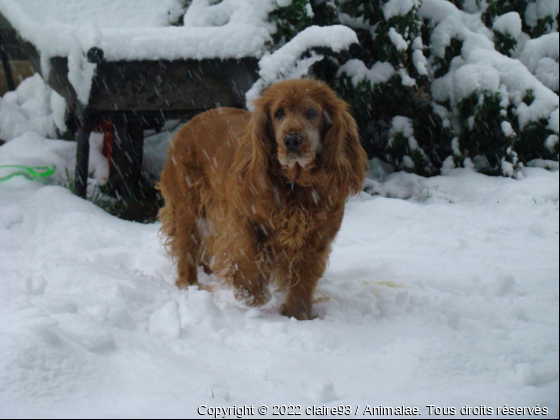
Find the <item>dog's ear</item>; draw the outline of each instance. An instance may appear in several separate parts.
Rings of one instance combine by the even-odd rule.
[[[234,172],[243,183],[255,194],[260,190],[267,190],[270,186],[269,172],[270,158],[272,152],[273,142],[270,132],[270,125],[269,106],[267,101],[261,97],[254,102],[254,110],[247,126],[245,136],[241,140],[241,144],[236,155],[236,160],[233,164]]]
[[[357,124],[349,112],[348,105],[333,93],[326,100],[324,106],[327,125],[327,131],[323,141],[325,151],[322,157],[322,166],[327,176],[326,184],[330,187],[337,196],[344,200],[350,195],[358,194],[362,189],[368,163],[367,156],[360,143]]]

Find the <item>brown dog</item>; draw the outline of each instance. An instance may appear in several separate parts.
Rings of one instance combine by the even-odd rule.
[[[235,287],[235,296],[250,306],[261,306],[270,299],[269,284],[273,283],[279,290],[287,292],[287,299],[281,309],[281,314],[301,320],[313,319],[312,305],[314,290],[326,267],[332,242],[340,228],[346,199],[361,190],[366,171],[367,157],[359,142],[356,123],[347,111],[347,105],[325,84],[308,79],[277,82],[255,101],[254,113],[227,108],[208,111],[193,119],[178,132],[170,147],[168,160],[163,171],[160,187],[165,199],[165,206],[161,211],[162,233],[173,257],[178,261],[177,287],[183,288],[197,284],[197,266],[203,266],[208,273],[213,272],[223,283]]]

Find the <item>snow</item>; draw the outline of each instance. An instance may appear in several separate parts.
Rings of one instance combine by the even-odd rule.
[[[528,24],[530,27],[534,27],[539,24],[539,20],[541,20],[549,16],[555,19],[559,12],[559,2],[556,0],[535,0],[537,1],[528,4],[525,12],[525,16]]]
[[[0,11],[18,31],[22,38],[32,43],[41,54],[42,72],[46,78],[50,70],[48,61],[55,56],[65,56],[69,58],[69,78],[82,103],[87,104],[92,80],[96,65],[89,63],[84,55],[92,46],[100,47],[104,52],[105,59],[109,61],[130,60],[158,60],[222,58],[260,57],[275,28],[267,20],[268,14],[277,6],[275,0],[225,0],[217,4],[208,0],[194,0],[186,12],[180,0],[165,0],[161,1],[145,0],[132,1],[124,0],[103,0],[92,2],[88,0],[55,0],[47,2],[43,0],[1,0]],[[172,18],[177,18],[184,14],[184,26],[173,26]]]
[[[547,138],[546,144],[549,149],[553,150],[555,146],[557,146],[559,142],[559,138],[558,134],[560,134],[559,125],[559,119],[560,121],[559,113],[558,109],[554,112],[553,112],[549,121],[549,124],[547,128],[551,130],[556,133],[556,135],[552,135]]]
[[[408,48],[408,43],[404,40],[403,36],[396,31],[393,27],[391,27],[388,34],[391,40],[391,41],[395,46],[397,50],[401,52],[407,50]]]
[[[559,173],[527,167],[523,181],[487,177],[465,169],[450,169],[448,176],[428,179],[405,173],[390,174],[382,181],[369,180],[368,187],[375,196],[364,193],[348,202],[344,222],[318,292],[331,298],[316,305],[321,318],[312,322],[298,322],[278,316],[279,297],[262,309],[246,309],[234,300],[232,291],[217,289],[212,293],[194,288],[181,292],[173,286],[174,269],[158,238],[159,225],[142,225],[119,220],[57,185],[44,185],[16,179],[0,186],[0,403],[4,416],[157,417],[194,416],[199,405],[222,406],[290,403],[340,405],[374,404],[418,406],[425,415],[428,403],[443,406],[546,406],[553,417],[558,415],[558,283]],[[56,164],[72,168],[72,143],[44,139],[32,133],[0,147],[0,163]],[[211,284],[213,280],[201,272],[201,280]]]
[[[313,64],[323,59],[322,55],[312,53],[311,57],[302,59],[303,54],[316,47],[324,47],[329,48],[336,53],[346,50],[353,44],[359,42],[356,33],[348,27],[340,25],[326,27],[312,26],[305,29],[285,45],[273,53],[267,53],[259,60],[259,74],[260,78],[246,95],[248,108],[251,108],[253,102],[260,94],[264,90],[273,83],[277,81],[298,78],[306,75]]]
[[[560,3],[556,0],[537,0],[536,5],[537,3],[537,10],[539,18],[543,18],[547,16],[552,16],[550,17],[556,18],[560,11]]]
[[[16,91],[7,93],[0,101],[0,140],[9,141],[20,136],[31,129],[46,137],[56,137],[56,131],[66,132],[65,120],[66,104],[64,99],[45,84],[38,74],[23,81]]]
[[[413,58],[413,63],[418,73],[422,76],[428,76],[428,63],[426,58],[423,53],[423,43],[421,37],[417,37],[413,42],[413,53],[412,60]]]
[[[411,120],[407,117],[397,116],[392,119],[392,126],[388,133],[389,141],[388,143],[390,147],[394,146],[394,139],[397,135],[401,135],[408,140],[408,151],[418,151],[424,155],[423,149],[420,149],[417,141],[414,136],[414,129]],[[403,157],[403,161],[406,167],[410,168],[414,168],[415,164],[411,157],[407,155]]]
[[[558,95],[540,82],[522,62],[502,55],[494,50],[494,45],[485,33],[476,33],[471,30],[477,27],[476,20],[480,23],[480,16],[469,15],[460,11],[453,4],[439,0],[424,0],[419,13],[425,18],[433,19],[437,25],[434,30],[431,39],[434,55],[444,57],[446,48],[454,37],[464,42],[461,56],[453,59],[449,73],[432,83],[432,94],[434,99],[439,102],[450,100],[454,105],[476,92],[487,90],[491,92],[507,91],[508,99],[514,107],[521,129],[531,122],[543,119],[549,120],[560,104]],[[522,101],[530,90],[536,99],[529,105]],[[440,10],[446,10],[448,14],[442,14]],[[549,46],[548,41],[540,41]],[[527,57],[526,62],[532,61]]]
[[[459,100],[467,98],[471,94],[476,91],[488,90],[492,92],[498,92],[500,85],[500,73],[494,68],[489,66],[488,67],[484,61],[482,64],[465,64],[457,70],[454,76],[454,91],[455,97]]]
[[[560,41],[558,32],[547,34],[535,39],[529,40],[524,44],[523,48],[518,57],[521,62],[547,87],[557,92],[559,89],[559,45]]]
[[[442,175],[447,176],[452,172],[452,170],[456,169],[456,165],[453,156],[448,156],[444,161],[442,165],[441,172]]]
[[[405,138],[409,138],[414,136],[414,132],[412,122],[409,118],[401,116],[393,117],[392,123],[392,127],[390,131],[390,137],[394,137],[395,133],[401,133]]]
[[[1,0],[0,9],[24,39],[35,45],[41,54],[42,71],[44,78],[49,74],[49,58],[56,56],[67,56],[69,63],[69,78],[81,103],[88,104],[92,81],[97,65],[88,62],[84,53],[94,46],[101,48],[107,61],[196,59],[262,57],[260,64],[262,81],[258,86],[260,90],[279,78],[301,77],[319,57],[302,61],[294,74],[287,74],[296,64],[303,52],[312,47],[328,47],[338,52],[358,42],[356,34],[349,27],[335,26],[327,28],[311,27],[300,33],[297,37],[275,53],[264,55],[266,44],[271,41],[271,34],[277,29],[268,20],[268,16],[276,7],[289,5],[290,1],[262,0],[225,0],[218,2],[210,0],[193,0],[186,12],[180,0],[153,1],[103,0],[93,3],[88,0],[56,0],[49,2],[34,0],[23,2],[16,0]],[[171,18],[180,16],[182,10],[184,14],[182,26],[173,26]]]
[[[560,140],[559,136],[557,135],[549,135],[546,141],[546,147],[552,152],[558,144]]]
[[[0,166],[5,165],[21,165],[45,167],[54,165],[58,166],[52,178],[61,182],[66,179],[65,169],[67,168],[70,174],[74,174],[74,168],[76,149],[76,143],[59,140],[51,140],[47,141],[35,131],[31,130],[19,137],[1,146],[0,161]]]
[[[105,185],[109,176],[109,167],[108,160],[102,153],[104,137],[102,133],[91,132],[89,140],[90,144],[89,157],[89,166],[92,170],[93,177],[99,186]]]
[[[269,83],[277,80],[284,75],[288,73],[295,67],[297,62],[305,52],[314,47],[326,47],[331,48],[335,53],[349,48],[354,43],[358,43],[358,39],[356,33],[348,27],[337,25],[339,26],[322,27],[312,26],[299,33],[298,35],[284,46],[272,54],[267,54],[259,61],[259,73],[262,79]]]
[[[504,34],[511,35],[515,40],[521,35],[522,29],[522,22],[521,18],[517,12],[510,12],[498,17],[493,24],[493,29]]]
[[[532,28],[536,26],[538,21],[538,16],[537,7],[536,3],[529,3],[526,8],[525,13],[525,19],[528,25],[528,26]]]
[[[555,91],[559,91],[559,79],[560,67],[558,62],[548,57],[543,57],[539,62],[535,71],[535,76],[546,86]]]
[[[309,18],[313,18],[315,15],[313,11],[312,7],[310,3],[307,3],[306,7],[306,11],[307,15]]]
[[[350,77],[354,86],[356,86],[366,78],[373,86],[380,83],[385,83],[395,74],[395,70],[391,64],[386,62],[376,62],[369,70],[362,60],[354,59],[349,61],[339,68],[338,75],[345,74]]]
[[[559,111],[558,109],[552,113],[551,116],[549,123],[549,128],[558,134],[560,134],[560,130],[559,125],[560,127],[560,120]]]
[[[553,29],[558,30],[556,19],[559,12],[559,4],[558,0],[536,0],[536,2],[529,3],[525,11],[525,19],[529,27],[533,28],[539,24],[539,20],[541,20],[547,17],[551,17],[554,21],[553,25]]]
[[[501,125],[502,131],[506,137],[510,137],[515,136],[515,132],[510,123],[506,121],[503,121]]]
[[[3,0],[0,4],[0,10],[18,30],[24,38],[36,45],[41,53],[50,57],[58,55],[69,56],[77,40],[82,51],[96,45],[104,50],[106,59],[110,61],[123,60],[191,58],[224,58],[259,55],[271,29],[265,22],[267,15],[275,7],[272,0],[225,0],[217,4],[208,0],[194,0],[186,12],[180,0],[165,0],[156,2],[152,0],[101,0],[92,3],[88,0],[57,0],[46,2],[42,0],[28,0],[21,2],[14,0]],[[180,13],[184,13],[184,26],[171,26],[170,17]],[[233,37],[238,43],[229,43]],[[210,38],[201,44],[201,39]],[[216,41],[223,41],[221,46]]]
[[[502,164],[503,173],[519,179],[488,177],[475,172],[477,159],[466,159],[461,170],[451,155],[444,162],[441,176],[425,178],[399,171],[378,159],[372,160],[365,192],[348,201],[341,230],[333,246],[330,264],[317,290],[317,321],[299,322],[278,315],[282,297],[276,294],[266,307],[248,309],[235,300],[231,289],[179,290],[174,286],[175,269],[159,239],[159,223],[145,225],[119,220],[67,190],[74,175],[76,143],[55,139],[65,128],[66,102],[35,75],[0,100],[0,138],[9,141],[0,147],[0,165],[56,166],[56,173],[43,184],[16,177],[0,185],[0,403],[3,417],[193,417],[202,403],[210,407],[274,404],[331,405],[417,406],[426,417],[429,403],[444,407],[518,407],[546,407],[551,418],[559,416],[559,382],[560,182],[558,162],[536,160],[515,172],[515,151]],[[82,100],[89,96],[88,78],[96,68],[82,57],[91,46],[101,46],[108,57],[177,57],[182,55],[227,57],[242,52],[260,56],[272,30],[262,18],[272,6],[289,4],[291,0],[195,0],[186,13],[180,0],[93,1],[55,0],[59,15],[48,13],[45,0],[0,0],[0,11],[37,41],[44,58],[62,50],[70,56],[71,77]],[[520,44],[519,61],[495,53],[491,33],[480,21],[480,13],[462,14],[450,1],[423,0],[420,13],[436,25],[432,39],[434,55],[442,57],[453,36],[464,41],[462,56],[454,59],[449,74],[434,82],[433,100],[455,104],[474,92],[489,90],[498,94],[504,108],[513,103],[521,127],[538,118],[547,118],[551,132],[545,143],[552,150],[559,142],[558,95],[551,91],[558,82],[558,34]],[[358,39],[348,27],[309,28],[277,52],[261,56],[260,79],[247,98],[279,79],[302,76],[322,55],[299,59],[310,47],[325,46],[340,52]],[[373,85],[386,82],[398,72],[405,85],[416,83],[404,70],[379,61],[369,68],[360,60],[350,60],[338,70],[356,85],[365,80]],[[169,123],[160,134],[148,134],[143,171],[154,180],[160,173],[176,123]],[[102,153],[102,134],[90,135],[89,197],[107,180],[109,163]],[[388,136],[403,135],[411,150],[420,150],[410,118],[396,116]],[[420,3],[415,0],[389,0],[383,10],[386,20],[401,15]],[[558,1],[538,0],[526,9],[537,18],[558,12]],[[428,75],[421,40],[414,41],[412,60],[420,75]],[[500,17],[493,28],[514,29],[513,17]],[[453,114],[434,102],[433,110],[448,122]],[[455,158],[462,156],[458,137],[451,142]],[[500,126],[506,137],[517,134],[508,122]],[[215,285],[215,278],[199,272],[204,285]],[[530,106],[522,102],[528,89],[536,99]],[[184,27],[169,26],[184,15]],[[408,155],[402,164],[415,165]]]
[[[420,10],[420,13],[423,18],[432,20],[438,23],[443,21],[447,18],[461,18],[461,11],[450,2],[438,0],[433,1],[427,0],[429,1],[423,0]]]
[[[414,78],[410,77],[406,69],[402,68],[400,69],[399,69],[398,73],[401,77],[401,82],[403,86],[406,86],[411,87],[416,85],[416,81]]]
[[[277,0],[277,4],[281,7],[285,7],[290,6],[293,0]]]
[[[396,16],[403,16],[407,14],[413,7],[418,7],[420,1],[416,0],[390,0],[383,5],[383,12],[385,20],[388,21],[392,18]]]

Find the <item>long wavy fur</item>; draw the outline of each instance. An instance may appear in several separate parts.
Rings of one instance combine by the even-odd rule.
[[[235,287],[237,296],[251,306],[261,305],[269,299],[268,286],[273,279],[277,289],[288,292],[287,300],[281,311],[286,315],[310,320],[314,289],[327,265],[331,244],[339,229],[347,197],[360,193],[366,172],[367,157],[360,144],[357,126],[348,109],[348,105],[323,83],[306,79],[275,84],[255,102],[255,110],[250,114],[232,110],[206,113],[185,127],[175,138],[162,178],[161,189],[167,204],[160,212],[161,232],[173,256],[179,260],[179,285],[196,284],[196,277],[190,265],[203,265],[212,269],[222,281]],[[279,141],[275,139],[271,129],[271,105],[284,98],[289,100],[291,95],[308,95],[320,104],[326,123],[322,138],[322,152],[316,156],[314,169],[305,174],[305,185],[289,184],[283,176],[277,154]],[[230,168],[221,176],[211,164],[217,160]],[[229,135],[235,146],[210,148]],[[232,136],[232,128],[224,122],[225,117],[229,125],[235,120],[239,127]],[[200,219],[211,226],[209,230],[201,233]]]

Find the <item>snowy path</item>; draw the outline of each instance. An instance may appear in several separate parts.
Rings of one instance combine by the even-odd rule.
[[[17,179],[0,187],[0,417],[26,416],[137,417],[193,417],[199,405],[219,406],[275,404],[324,405],[416,406],[427,416],[427,404],[460,408],[465,405],[548,407],[552,417],[558,416],[559,357],[559,173],[527,168],[525,181],[489,177],[458,169],[449,176],[427,179],[400,173],[377,188],[401,199],[364,195],[351,200],[320,291],[331,299],[316,305],[322,319],[311,322],[296,322],[277,315],[278,299],[265,308],[247,310],[233,300],[231,291],[177,291],[173,285],[173,268],[158,240],[158,225],[143,225],[120,221],[58,186],[42,186]]]

